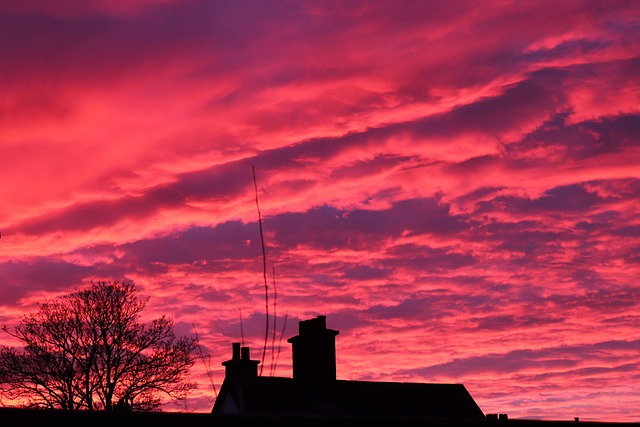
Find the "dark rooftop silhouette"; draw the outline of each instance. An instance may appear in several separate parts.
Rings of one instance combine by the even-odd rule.
[[[299,322],[299,334],[287,340],[292,344],[293,378],[258,376],[257,367],[260,361],[250,359],[249,347],[240,347],[239,343],[232,343],[232,358],[222,363],[225,368],[225,378],[212,410],[213,415],[266,415],[364,417],[405,417],[435,419],[479,420],[486,417],[463,384],[380,382],[340,380],[336,379],[336,355],[335,338],[340,332],[326,328],[326,316],[317,317]]]

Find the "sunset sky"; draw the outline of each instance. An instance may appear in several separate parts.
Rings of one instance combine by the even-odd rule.
[[[131,281],[149,301],[142,322],[164,315],[173,318],[177,335],[198,336],[205,359],[194,366],[190,379],[199,383],[183,407],[165,409],[210,412],[225,374],[221,362],[230,358],[233,341],[250,347],[252,359],[261,359],[266,325],[265,272],[268,286],[269,340],[261,375],[292,377],[289,337],[298,334],[298,321],[326,314],[328,327],[337,330],[337,377],[345,380],[463,383],[484,413],[507,413],[510,418],[640,422],[640,1],[416,1],[0,0],[0,325],[15,326],[23,314],[37,311],[37,303],[72,292],[93,280]],[[7,333],[0,333],[0,345],[19,345]]]

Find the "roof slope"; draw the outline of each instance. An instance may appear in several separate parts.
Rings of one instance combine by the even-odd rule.
[[[337,380],[319,384],[296,381],[290,378],[274,377],[256,377],[239,381],[224,381],[212,413],[217,414],[238,414],[253,415],[268,414],[307,415],[404,417],[472,419],[484,418],[484,414],[462,384],[375,382]]]

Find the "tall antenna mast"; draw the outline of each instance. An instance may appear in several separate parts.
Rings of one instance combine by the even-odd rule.
[[[244,346],[244,337],[243,324],[242,313],[241,308],[239,308],[240,324],[241,341],[241,345]]]
[[[264,366],[264,362],[267,346],[269,331],[269,307],[268,286],[267,277],[266,256],[261,215],[258,200],[258,191],[255,171],[255,167],[252,165],[255,195],[255,199],[258,216],[263,260],[263,276],[265,292],[265,309],[266,319],[264,343],[260,367],[260,376],[262,375],[262,371]]]
[[[271,343],[271,359],[270,376],[273,376],[275,368],[275,363],[274,359],[275,353],[275,344],[277,324],[277,292],[275,274],[275,267],[272,266],[272,279],[274,296],[273,301],[273,329]]]

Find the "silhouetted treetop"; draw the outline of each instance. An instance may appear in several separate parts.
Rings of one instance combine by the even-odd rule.
[[[195,362],[197,345],[196,338],[176,337],[173,330],[173,320],[163,316],[145,325],[138,322],[149,298],[139,296],[134,284],[125,282],[98,281],[65,296],[39,304],[39,312],[25,315],[12,332],[4,325],[4,331],[22,342],[23,349],[4,346],[0,349],[0,392],[10,398],[22,400],[26,406],[75,410],[107,410],[120,409],[150,411],[161,405],[163,396],[175,402],[182,401],[195,385],[187,381],[188,372]]]

